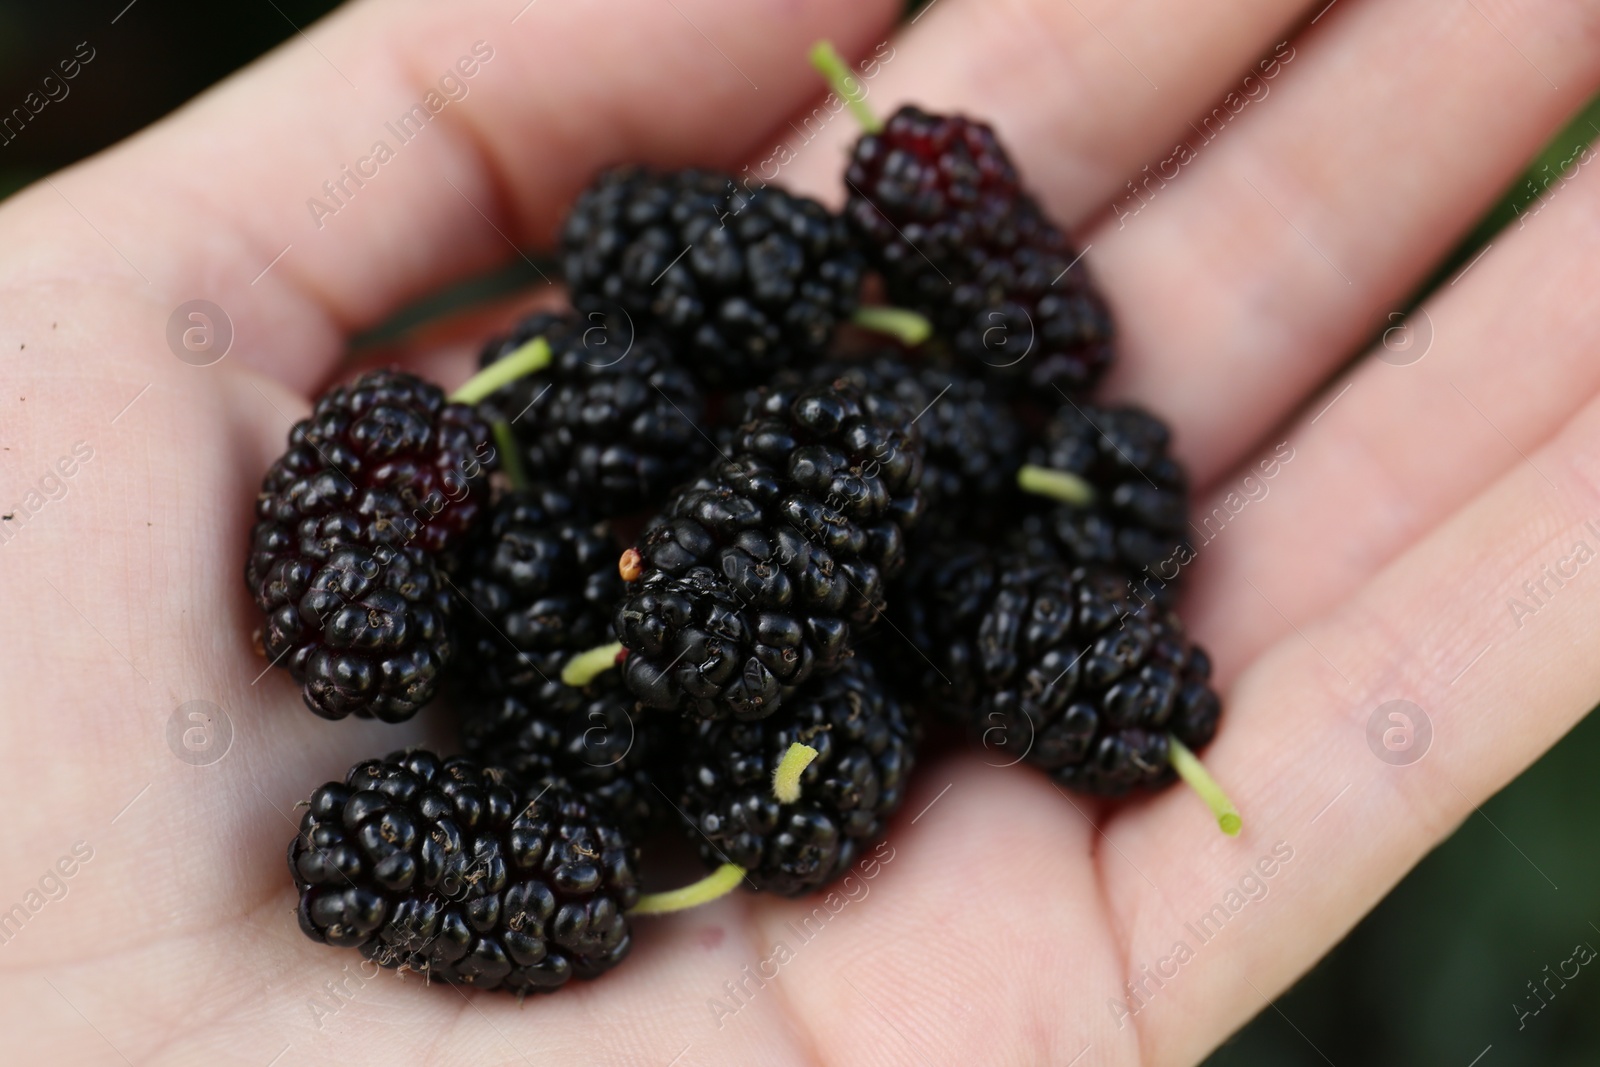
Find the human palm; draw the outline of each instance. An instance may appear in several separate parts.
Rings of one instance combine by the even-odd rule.
[[[357,3],[153,129],[0,207],[6,468],[18,507],[3,521],[6,849],[0,929],[0,1021],[17,1062],[366,1062],[1191,1064],[1312,965],[1434,842],[1574,724],[1600,694],[1600,662],[1586,652],[1600,612],[1586,569],[1530,600],[1522,585],[1572,554],[1600,487],[1600,363],[1589,356],[1600,326],[1582,262],[1600,240],[1600,187],[1581,169],[1559,200],[1502,238],[1369,355],[1341,370],[1600,76],[1593,17],[1543,3],[1506,10],[1349,0],[1317,13],[1247,0],[1218,5],[938,1],[907,28],[891,0],[723,8],[706,0],[617,5],[488,0],[451,5]],[[850,57],[874,56],[868,103],[883,113],[904,100],[992,119],[1052,211],[1077,231],[1118,315],[1124,346],[1108,390],[1168,416],[1199,490],[1186,619],[1216,660],[1227,712],[1206,760],[1246,815],[1243,836],[1224,839],[1183,789],[1111,807],[1060,792],[1041,774],[966,752],[925,764],[874,865],[830,897],[790,901],[739,894],[678,917],[639,920],[633,957],[613,974],[531,1001],[404,980],[308,942],[296,928],[283,857],[299,799],[358,759],[431,738],[437,714],[400,727],[308,715],[284,672],[263,670],[241,573],[255,486],[309,397],[342,373],[347,338],[425,293],[548,242],[562,210],[598,166],[618,160],[733,166],[836,201],[849,115],[818,122],[806,46],[827,35]],[[224,308],[235,338],[221,362],[174,358],[167,321],[193,298]],[[415,343],[383,355],[454,384],[467,375],[468,345]],[[402,144],[387,127],[433,88],[446,103]],[[1432,723],[1429,749],[1384,710],[1408,700]],[[191,700],[220,706],[231,733],[187,717]]]

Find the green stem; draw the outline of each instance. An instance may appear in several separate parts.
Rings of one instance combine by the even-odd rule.
[[[590,649],[576,655],[562,668],[561,681],[568,686],[581,688],[585,686],[601,673],[614,667],[618,656],[623,650],[624,646],[619,642],[609,644]]]
[[[520,449],[510,425],[506,420],[500,419],[492,423],[492,436],[499,454],[501,469],[505,472],[513,490],[527,489],[529,483],[525,468],[522,462]]]
[[[824,39],[815,43],[809,53],[810,63],[828,82],[831,88],[844,100],[863,129],[870,134],[880,133],[885,125],[864,102],[865,94],[851,69],[829,40]]]
[[[892,336],[907,346],[915,347],[926,341],[933,334],[932,326],[927,318],[911,310],[887,306],[864,306],[858,308],[852,317],[852,323],[863,328]]]
[[[552,358],[551,348],[543,336],[531,340],[478,372],[459,387],[449,398],[455,403],[476,404],[510,382],[548,366]]]
[[[1169,760],[1178,774],[1205,802],[1215,816],[1222,832],[1230,836],[1236,836],[1242,831],[1242,820],[1235,806],[1199,760],[1175,735],[1169,734]]]
[[[746,873],[742,867],[731,863],[726,863],[704,878],[692,884],[668,891],[642,895],[630,913],[636,915],[661,915],[688,909],[710,902],[727,894],[742,881]]]
[[[772,791],[775,798],[782,803],[793,803],[799,799],[801,793],[800,778],[804,771],[818,755],[817,750],[810,746],[797,742],[791,744],[772,776]]]
[[[1017,483],[1023,491],[1052,498],[1068,504],[1087,506],[1094,503],[1096,495],[1092,486],[1077,474],[1029,464],[1025,464],[1018,470]]]

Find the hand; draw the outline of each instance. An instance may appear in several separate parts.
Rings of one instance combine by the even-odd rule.
[[[1,869],[0,1001],[8,1053],[19,1062],[456,1063],[1193,1063],[1287,987],[1459,820],[1563,734],[1600,693],[1600,664],[1586,652],[1600,619],[1587,568],[1532,600],[1522,591],[1594,534],[1600,467],[1600,324],[1586,272],[1600,238],[1600,187],[1588,171],[1413,313],[1387,343],[1340,371],[1600,76],[1591,19],[1576,33],[1555,10],[1344,1],[1320,14],[1263,4],[937,2],[906,28],[891,0],[726,6],[697,0],[611,5],[476,0],[450,5],[356,3],[139,137],[15,196],[0,209],[8,517],[0,521],[6,611],[0,663],[11,710],[0,733],[8,847]],[[850,58],[876,55],[868,102],[884,115],[904,100],[991,118],[1056,216],[1074,226],[1120,318],[1124,352],[1108,390],[1169,417],[1199,493],[1186,619],[1215,657],[1228,711],[1206,761],[1245,813],[1244,836],[1226,840],[1184,789],[1116,807],[1064,795],[1039,774],[967,752],[926,765],[874,868],[829,897],[792,902],[741,894],[680,918],[640,920],[635,955],[612,975],[533,1002],[405,982],[301,936],[283,858],[299,799],[358,760],[445,733],[435,714],[404,727],[314,720],[282,671],[263,672],[241,575],[255,487],[309,397],[339,375],[348,337],[422,295],[548,242],[574,193],[609,161],[749,166],[787,185],[837,201],[849,114],[807,124],[822,91],[805,50],[826,35]],[[467,344],[384,353],[454,384],[466,376]],[[177,307],[201,298],[223,309],[233,337],[224,359],[215,313],[174,349],[166,332]],[[191,721],[192,700],[223,710]],[[67,101],[40,120],[72,121]]]

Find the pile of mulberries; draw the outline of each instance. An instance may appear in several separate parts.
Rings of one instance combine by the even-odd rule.
[[[1148,411],[1097,404],[1090,393],[1114,355],[1110,313],[1065,234],[1048,219],[989,126],[908,106],[860,137],[845,172],[840,213],[770,185],[707,170],[608,169],[577,199],[560,234],[570,306],[526,315],[483,346],[476,375],[451,393],[402,370],[375,370],[325,392],[264,476],[244,565],[264,665],[283,669],[316,715],[403,721],[431,706],[454,749],[397,749],[311,791],[288,854],[304,935],[431,980],[527,995],[602,975],[627,957],[638,917],[695,906],[735,887],[793,897],[821,891],[878,855],[899,816],[925,736],[965,737],[990,763],[1030,767],[1067,789],[1103,797],[1197,781],[1227,830],[1224,799],[1192,755],[1214,738],[1221,710],[1206,658],[1173,614],[1187,543],[1187,483],[1164,424]],[[686,886],[644,893],[640,857],[662,847],[697,856],[709,873]]]

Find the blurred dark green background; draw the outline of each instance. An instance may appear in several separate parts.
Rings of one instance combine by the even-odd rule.
[[[1435,851],[1318,967],[1208,1061],[1211,1067],[1457,1065],[1555,1067],[1600,1064],[1600,965],[1584,966],[1565,988],[1552,979],[1547,1007],[1519,1022],[1518,1013],[1536,1006],[1527,984],[1544,982],[1583,941],[1600,949],[1600,865],[1590,828],[1600,825],[1600,719],[1592,716]],[[145,126],[220,77],[277,44],[336,5],[325,0],[258,0],[216,5],[163,0],[31,3],[0,0],[0,102],[13,107],[82,40],[95,49],[95,58],[71,84],[71,105],[56,115],[46,111],[0,151],[0,196]],[[1600,124],[1600,101],[1592,104],[1535,160],[1417,297],[1447,277],[1535,196]],[[479,292],[504,286],[487,282],[471,288]]]

